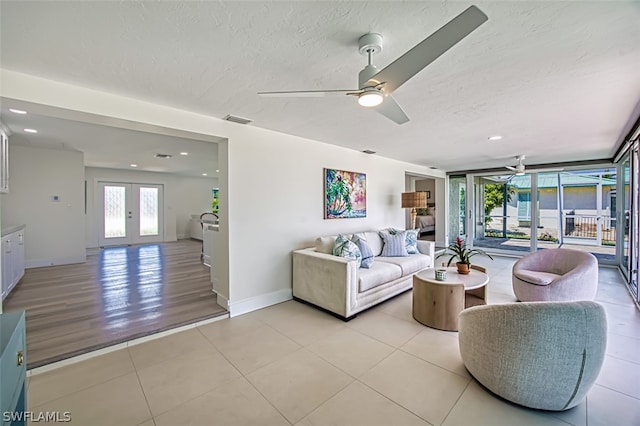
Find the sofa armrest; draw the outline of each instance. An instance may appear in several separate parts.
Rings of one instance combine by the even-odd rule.
[[[293,296],[328,310],[344,317],[349,317],[351,308],[355,305],[355,292],[357,288],[357,261],[322,253],[316,252],[314,248],[293,251]]]
[[[417,247],[420,253],[428,255],[431,258],[429,268],[433,268],[435,260],[435,242],[431,241],[417,240]]]

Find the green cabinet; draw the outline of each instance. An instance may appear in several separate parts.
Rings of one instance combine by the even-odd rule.
[[[16,425],[25,425],[24,416],[26,408],[26,348],[25,311],[0,313],[0,416],[0,422],[1,426]]]

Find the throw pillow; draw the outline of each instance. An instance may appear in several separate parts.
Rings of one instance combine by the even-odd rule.
[[[417,211],[417,215],[423,216],[428,215],[427,211],[429,210],[426,208],[418,208]]]
[[[385,257],[405,257],[409,255],[407,252],[405,245],[406,245],[406,231],[397,231],[393,234],[386,232],[381,232],[380,235],[384,242],[384,244],[381,255]]]
[[[392,235],[396,235],[401,232],[406,233],[405,248],[408,254],[418,254],[419,252],[417,247],[417,243],[418,235],[420,231],[419,229],[414,229],[403,231],[393,228],[389,228],[380,232],[388,233]]]
[[[419,252],[417,245],[418,234],[420,230],[418,229],[413,229],[405,231],[406,233],[405,246],[407,253],[412,254],[418,254]]]
[[[427,214],[435,217],[435,207],[429,207],[425,210],[427,210]]]
[[[347,238],[340,233],[336,239],[335,244],[333,250],[333,254],[337,256],[343,257],[349,259],[353,259],[357,261],[357,266],[360,267],[361,263],[362,255],[357,245]]]
[[[356,244],[360,251],[362,256],[361,263],[361,267],[364,268],[369,269],[373,263],[374,259],[373,251],[369,245],[366,240],[357,235],[354,235],[352,240]]]

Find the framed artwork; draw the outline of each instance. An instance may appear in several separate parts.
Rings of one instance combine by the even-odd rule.
[[[324,219],[350,218],[359,218],[366,217],[366,174],[362,173],[324,168]]]

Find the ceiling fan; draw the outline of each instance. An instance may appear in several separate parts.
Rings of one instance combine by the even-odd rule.
[[[520,155],[515,157],[518,163],[514,166],[504,166],[508,169],[514,171],[516,176],[520,176],[525,174],[525,166],[523,162],[525,158],[525,155]]]
[[[526,171],[524,160],[526,156],[524,155],[520,155],[515,157],[517,162],[515,166],[505,166],[506,168],[515,172],[515,176],[520,176],[525,175]],[[565,171],[563,167],[552,167],[550,168],[535,168],[529,171],[529,173],[557,172]]]
[[[360,105],[373,108],[380,113],[398,124],[408,123],[409,118],[391,95],[399,87],[489,19],[482,11],[475,6],[471,6],[460,14],[386,67],[380,70],[372,63],[372,56],[382,50],[382,35],[375,33],[368,33],[359,38],[359,50],[362,55],[367,55],[368,63],[359,74],[359,89],[343,90],[284,91],[274,92],[258,92],[262,96],[295,97],[316,97],[336,95],[357,96]]]

